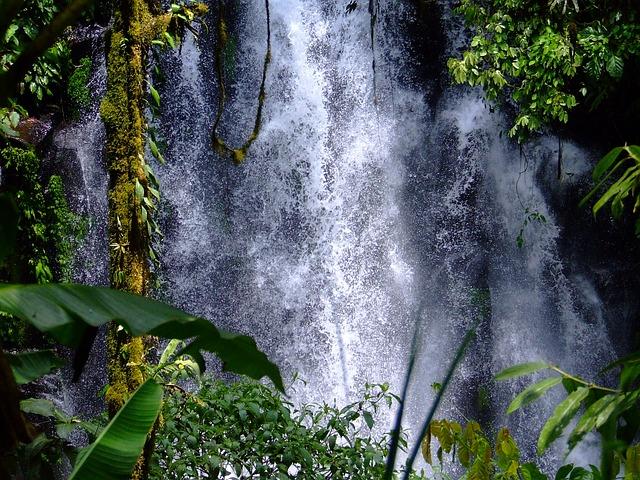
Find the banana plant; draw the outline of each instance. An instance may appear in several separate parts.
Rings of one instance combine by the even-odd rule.
[[[91,329],[111,321],[117,322],[132,335],[152,334],[166,338],[176,337],[162,356],[161,361],[146,381],[134,393],[96,440],[86,451],[80,454],[71,478],[76,479],[112,479],[127,478],[143,449],[147,435],[156,421],[162,405],[163,391],[161,383],[164,378],[175,379],[178,372],[186,368],[193,372],[204,371],[203,351],[215,353],[222,361],[225,369],[257,379],[267,376],[282,392],[284,388],[279,370],[257,347],[252,338],[219,330],[207,320],[192,316],[172,307],[150,299],[106,288],[77,285],[50,284],[46,285],[0,285],[0,309],[30,323],[39,330],[52,336],[60,343],[72,347],[78,347],[85,341]],[[15,383],[27,383],[59,366],[61,362],[48,351],[12,355],[8,358],[15,378],[14,385],[1,385],[2,390],[15,390]],[[195,361],[187,360],[183,355],[190,355]]]

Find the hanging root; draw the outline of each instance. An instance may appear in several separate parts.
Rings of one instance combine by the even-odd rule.
[[[374,0],[369,0],[369,6],[368,10],[370,15],[370,43],[372,55],[373,92],[373,96],[374,104],[377,103],[377,93],[376,70],[375,38],[375,27],[377,22],[377,18],[379,9],[379,4]]]
[[[266,96],[266,80],[268,67],[271,59],[271,40],[270,21],[269,0],[265,0],[267,35],[266,50],[263,67],[262,78],[258,96],[258,103],[255,121],[252,132],[243,145],[238,148],[233,148],[227,145],[225,141],[218,135],[218,128],[223,114],[226,101],[226,89],[224,81],[223,53],[228,39],[227,29],[224,12],[224,5],[223,0],[219,0],[218,43],[216,51],[216,69],[219,85],[218,108],[213,127],[212,136],[212,143],[215,150],[221,155],[229,154],[236,164],[240,164],[244,161],[247,151],[258,137],[261,126],[262,114],[264,103]]]

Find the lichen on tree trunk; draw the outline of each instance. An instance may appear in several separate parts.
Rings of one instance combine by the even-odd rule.
[[[140,295],[146,295],[150,277],[149,256],[151,242],[147,211],[143,203],[150,190],[144,156],[147,126],[144,114],[147,88],[147,57],[153,41],[173,27],[178,35],[182,26],[179,18],[174,21],[173,13],[161,12],[158,0],[118,0],[114,7],[112,28],[107,41],[107,91],[101,105],[100,112],[106,128],[106,154],[110,179],[108,198],[109,213],[108,218],[110,253],[110,279],[112,287]],[[152,339],[139,337],[133,338],[112,322],[107,331],[107,366],[109,386],[105,398],[110,417],[114,415],[124,404],[127,399],[144,381],[145,354]],[[133,479],[146,478],[153,437],[151,433],[147,446],[132,475]],[[192,4],[183,8],[191,19],[205,14],[208,8],[202,4]]]
[[[151,42],[168,23],[170,17],[166,15],[153,15],[150,4],[145,0],[121,0],[115,7],[113,27],[107,43],[107,93],[101,105],[101,115],[107,131],[106,152],[110,182],[108,196],[109,213],[108,218],[110,253],[110,278],[112,287],[141,295],[146,294],[150,273],[147,255],[150,241],[145,219],[141,215],[141,200],[136,194],[137,183],[147,188],[147,177],[144,167],[144,151],[146,128],[144,113],[144,102],[146,79],[146,55]],[[110,417],[114,415],[123,405],[126,400],[144,381],[143,366],[145,359],[145,340],[139,337],[132,338],[115,324],[110,324],[107,334],[107,365],[109,386],[105,398]],[[136,466],[131,478],[146,478],[147,460],[143,455]]]

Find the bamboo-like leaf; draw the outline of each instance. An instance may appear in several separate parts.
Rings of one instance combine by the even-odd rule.
[[[528,387],[515,397],[507,409],[507,414],[511,414],[518,409],[540,398],[549,389],[561,383],[563,377],[557,376],[555,377],[547,378]]]
[[[172,49],[175,49],[176,46],[175,41],[172,35],[168,32],[164,32],[164,36],[166,39],[169,45]]]
[[[593,180],[596,181],[600,180],[600,178],[612,165],[617,159],[624,147],[615,147],[604,156],[596,165],[593,170],[592,175]]]
[[[569,450],[572,450],[583,437],[589,432],[605,423],[613,412],[617,403],[622,402],[622,396],[614,394],[607,394],[596,401],[588,407],[571,434],[568,441]]]
[[[52,350],[39,351],[11,354],[5,354],[10,364],[17,384],[20,385],[28,383],[49,373],[53,370],[64,365],[64,362],[56,356]]]
[[[158,148],[156,143],[150,138],[148,139],[151,152],[154,157],[162,164],[166,163],[165,162],[164,158],[160,152]]]
[[[162,402],[163,387],[150,378],[139,387],[103,430],[96,440],[78,460],[68,480],[111,480],[128,479],[135,464],[143,449],[147,436],[158,416]]]
[[[477,320],[466,334],[459,347],[454,358],[449,366],[447,373],[441,384],[442,385],[433,402],[419,431],[419,438],[423,438],[432,421],[434,415],[459,363],[463,357],[468,346],[475,337],[475,331],[480,320]],[[408,480],[412,469],[413,464],[420,450],[420,443],[416,442],[410,452],[405,463],[405,468],[403,476],[403,480]],[[391,478],[389,468],[385,473],[385,479]],[[390,466],[388,461],[387,466]]]
[[[628,189],[633,180],[640,172],[635,171],[635,167],[629,167],[623,174],[598,200],[592,208],[595,215],[608,201],[621,192],[623,192]]]
[[[574,416],[589,393],[590,389],[586,387],[581,387],[571,393],[561,402],[556,407],[552,415],[545,424],[538,438],[537,449],[539,456],[543,453],[553,441],[560,437],[564,429]]]
[[[121,325],[133,336],[149,334],[166,338],[193,339],[192,343],[178,355],[187,354],[199,359],[201,350],[215,353],[222,361],[226,370],[249,376],[256,379],[267,375],[278,389],[285,391],[278,367],[268,360],[267,356],[257,348],[255,341],[248,336],[232,334],[218,329],[208,320],[192,316],[180,310],[151,299],[107,288],[68,284],[26,285],[2,284],[0,288],[0,311],[4,311],[22,319],[41,331],[52,335],[58,342],[71,347],[79,346],[87,329],[105,324],[112,320]]]
[[[540,361],[532,362],[520,364],[509,367],[503,370],[495,376],[495,379],[499,381],[505,380],[530,374],[535,372],[549,367],[548,363]]]
[[[620,161],[615,164],[606,174],[606,175],[599,180],[599,181],[593,188],[579,203],[579,208],[583,208],[588,202],[600,189],[617,170],[624,165],[624,161]]]
[[[137,178],[135,180],[135,193],[136,197],[140,202],[143,200],[144,196],[144,188]]]
[[[640,146],[638,145],[629,145],[625,147],[626,150],[629,154],[636,162],[640,163]]]
[[[161,104],[160,97],[160,96],[158,92],[151,83],[149,86],[151,95],[154,100],[155,103],[159,108]]]

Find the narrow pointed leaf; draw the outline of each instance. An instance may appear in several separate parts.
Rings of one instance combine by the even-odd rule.
[[[161,103],[160,99],[160,96],[158,92],[154,87],[154,86],[150,84],[149,86],[150,90],[150,92],[155,103],[159,108]]]
[[[517,396],[516,396],[507,409],[507,414],[511,414],[518,409],[536,400],[546,393],[546,391],[562,382],[562,377],[558,376],[545,379],[528,387]]]
[[[616,404],[621,401],[620,395],[609,394],[602,397],[589,406],[578,422],[570,436],[568,442],[569,450],[572,450],[585,435],[594,429],[604,424],[614,410]]]
[[[604,156],[595,166],[592,174],[592,178],[597,182],[603,174],[603,173],[607,171],[616,160],[623,149],[623,147],[615,147]]]
[[[636,162],[640,163],[640,146],[636,145],[628,145],[625,149],[629,154]]]
[[[162,401],[162,387],[151,378],[139,387],[108,424],[98,437],[77,462],[68,480],[107,480],[128,479],[137,460],[142,451],[148,434],[156,420],[159,413]]]
[[[561,402],[556,407],[552,415],[545,424],[538,438],[537,449],[539,455],[541,455],[553,441],[560,437],[564,429],[569,423],[579,409],[581,404],[589,394],[590,389],[585,387],[581,387],[571,393]]]
[[[549,367],[548,363],[540,361],[536,362],[532,362],[515,365],[507,368],[503,370],[495,376],[495,379],[500,381],[512,378],[523,376]]]

